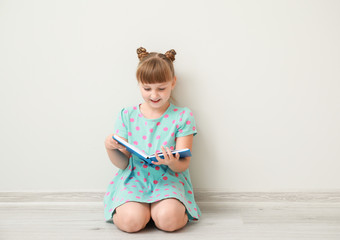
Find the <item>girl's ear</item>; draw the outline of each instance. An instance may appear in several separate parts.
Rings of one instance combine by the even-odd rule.
[[[176,85],[177,79],[177,78],[175,75],[172,83],[172,91]]]

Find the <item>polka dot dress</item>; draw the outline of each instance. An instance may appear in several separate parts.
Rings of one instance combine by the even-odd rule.
[[[190,221],[199,219],[201,213],[199,208],[195,201],[193,190],[188,169],[181,173],[177,173],[171,170],[168,166],[162,165],[150,165],[132,154],[129,160],[129,164],[126,169],[118,171],[108,187],[104,199],[104,211],[106,221],[111,219],[117,207],[129,201],[147,203],[152,203],[169,198],[173,198],[177,199],[184,204]],[[154,154],[156,151],[161,153],[161,146],[168,147],[173,150],[176,148],[176,138],[193,134],[197,134],[195,120],[191,111],[187,108],[182,108],[171,104],[163,115],[157,119],[147,119],[140,112],[139,105],[127,108],[123,108],[119,114],[115,126],[114,133],[124,138],[147,154]]]

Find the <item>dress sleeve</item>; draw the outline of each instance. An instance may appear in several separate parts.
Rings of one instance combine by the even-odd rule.
[[[124,115],[126,115],[127,110],[124,107],[118,114],[114,127],[114,134],[118,134],[117,135],[126,139],[128,138],[127,129],[125,122]]]
[[[195,119],[192,112],[189,108],[185,108],[180,114],[179,124],[177,126],[177,132],[176,137],[181,137],[193,134],[195,136],[197,133],[196,124]]]

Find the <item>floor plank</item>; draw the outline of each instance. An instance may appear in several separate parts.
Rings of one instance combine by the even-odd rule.
[[[171,239],[207,239],[245,239],[296,240],[304,239],[340,240],[340,203],[334,202],[321,203],[309,202],[205,202],[198,203],[202,211],[202,217],[200,221],[190,223],[184,228],[174,233],[168,233],[158,230],[150,223],[147,228],[136,234],[127,234],[117,229],[115,225],[104,221],[103,216],[103,207],[101,202],[1,202],[0,207],[0,239],[4,240],[31,239],[80,239],[84,240],[91,239],[160,239],[164,240]]]

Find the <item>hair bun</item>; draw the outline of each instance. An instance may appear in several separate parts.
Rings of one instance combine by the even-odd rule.
[[[145,48],[141,47],[137,49],[138,58],[141,60],[149,54],[146,50]]]
[[[165,56],[171,60],[173,62],[175,59],[176,51],[173,49],[170,50],[165,53]]]

